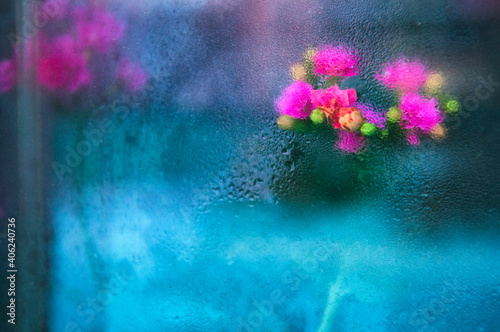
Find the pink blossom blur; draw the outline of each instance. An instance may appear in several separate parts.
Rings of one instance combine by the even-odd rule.
[[[377,73],[375,76],[377,80],[389,88],[403,92],[417,92],[426,82],[428,74],[426,67],[419,61],[414,61],[412,62],[405,59],[400,59],[392,63],[385,64],[381,73]]]
[[[356,107],[360,110],[363,117],[366,121],[375,125],[376,127],[381,128],[385,127],[386,121],[386,120],[385,116],[383,112],[372,105],[368,104],[360,103],[358,103],[354,106]]]
[[[83,48],[91,48],[100,53],[104,53],[109,51],[123,36],[125,28],[125,24],[117,19],[112,13],[99,9],[81,7],[74,10],[74,18],[76,21],[76,26],[79,44]]]
[[[17,71],[16,60],[4,60],[0,62],[0,93],[5,93],[12,89],[16,84]]]
[[[350,89],[342,90],[336,85],[335,85],[326,89],[321,89],[312,91],[311,98],[312,103],[314,108],[320,107],[327,108],[333,108],[348,107],[355,103],[357,99],[357,94],[355,89]]]
[[[329,45],[320,48],[313,57],[314,65],[314,72],[319,75],[333,76],[338,77],[347,77],[357,75],[359,69],[358,64],[359,60],[357,54],[357,52],[342,46],[336,46]]]
[[[352,153],[356,153],[362,149],[365,146],[364,137],[356,132],[350,131],[338,130],[338,139],[336,143],[336,147],[345,152]]]
[[[128,59],[123,59],[119,64],[116,72],[116,76],[117,80],[121,82],[129,92],[136,92],[142,88],[145,84],[147,79],[147,74],[142,68],[139,63],[133,62]]]
[[[311,101],[311,92],[313,91],[313,87],[309,84],[301,81],[296,81],[286,88],[282,95],[276,102],[276,108],[280,114],[285,114],[291,116],[295,118],[307,118],[311,114],[313,109]]]
[[[425,133],[429,133],[435,125],[443,121],[443,117],[438,107],[438,103],[434,98],[430,99],[426,99],[415,93],[412,93],[402,96],[400,108],[402,113],[401,127],[405,129],[418,129]]]
[[[76,92],[81,88],[92,83],[92,78],[91,74],[88,70],[85,56],[79,51],[77,43],[70,35],[64,35],[51,42],[51,52],[40,59],[38,63],[37,73],[38,83],[52,91],[60,91],[72,93]]]
[[[409,131],[408,133],[407,131],[406,138],[407,142],[411,145],[413,145],[415,146],[420,144],[420,138],[415,131]]]
[[[24,44],[24,55],[26,62],[30,67],[30,69],[37,64],[38,59],[43,57],[50,53],[51,47],[50,43],[48,42],[48,38],[46,34],[42,31],[41,31],[35,36],[27,38]],[[19,49],[20,48],[16,47],[15,52],[16,56],[19,56],[21,54]]]

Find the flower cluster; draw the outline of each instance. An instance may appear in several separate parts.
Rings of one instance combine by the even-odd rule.
[[[114,50],[118,50],[119,43],[124,36],[126,25],[114,13],[95,5],[70,7],[69,2],[64,0],[48,0],[41,3],[36,14],[45,13],[50,19],[45,26],[33,36],[20,41],[24,43],[24,59],[27,59],[27,70],[37,84],[50,92],[60,95],[72,95],[94,84],[97,69],[91,67],[91,63],[102,63],[111,57],[104,56]],[[112,63],[108,66],[114,69],[114,77],[116,82],[129,92],[137,92],[146,84],[147,75],[139,63],[133,61],[124,56],[120,56],[121,60]],[[13,60],[4,60],[0,62],[0,93],[4,93],[15,88],[19,69],[16,58],[19,54],[19,50],[15,49]],[[54,34],[62,25],[67,27],[62,34]]]
[[[290,130],[302,129],[309,124],[314,127],[326,123],[339,133],[336,147],[345,152],[356,153],[363,150],[369,137],[385,139],[393,133],[403,133],[410,144],[418,145],[423,134],[437,139],[445,136],[445,129],[443,125],[444,113],[452,113],[458,111],[459,103],[451,97],[443,94],[444,80],[442,74],[430,72],[420,61],[410,61],[406,59],[400,59],[392,63],[385,64],[381,72],[375,75],[376,79],[397,95],[398,104],[386,111],[372,104],[359,102],[356,89],[341,89],[345,78],[356,75],[360,72],[359,67],[360,58],[357,51],[346,47],[329,45],[306,51],[303,63],[294,64],[291,69],[291,74],[294,81],[277,100],[275,105],[280,115],[278,122],[280,128]]]
[[[380,124],[380,118],[372,114],[374,109],[369,106],[357,103],[357,93],[355,89],[341,89],[342,79],[359,74],[359,60],[358,52],[343,46],[334,46],[330,45],[306,51],[305,60],[303,64],[295,64],[292,68],[292,77],[296,80],[284,92],[282,96],[276,101],[276,107],[281,116],[277,123],[284,129],[292,129],[297,119],[304,119],[308,118],[315,124],[320,124],[326,121],[335,129],[339,131],[339,140],[336,145],[340,149],[349,152],[356,152],[362,149],[365,143],[361,131],[366,129],[369,125],[374,127]]]
[[[412,145],[419,145],[421,135],[428,135],[435,139],[440,139],[445,136],[446,130],[443,123],[446,113],[451,114],[456,113],[459,108],[459,104],[453,97],[443,94],[443,90],[445,85],[445,79],[441,73],[429,71],[421,62],[417,60],[411,61],[407,59],[399,59],[392,63],[385,64],[381,73],[376,73],[376,79],[389,89],[395,92],[398,100],[398,104],[390,108],[387,114],[388,121],[402,130],[408,142]]]

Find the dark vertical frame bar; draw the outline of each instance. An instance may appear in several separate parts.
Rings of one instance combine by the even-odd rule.
[[[16,325],[18,331],[48,331],[49,293],[49,220],[47,213],[45,183],[46,162],[45,145],[44,119],[42,111],[40,94],[27,70],[28,59],[24,51],[24,44],[22,44],[19,54],[19,78],[23,83],[19,85],[17,101],[18,107],[17,121],[18,131],[18,154],[19,194],[18,199],[19,213],[16,223],[17,230],[18,264],[19,290]],[[18,34],[24,37],[25,25],[30,24],[27,18],[33,7],[38,1],[22,0],[17,2],[16,12]]]

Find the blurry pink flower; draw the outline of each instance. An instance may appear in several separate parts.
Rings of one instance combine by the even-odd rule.
[[[4,93],[10,90],[16,85],[17,67],[15,60],[4,60],[0,62],[0,93]]]
[[[345,152],[351,153],[355,153],[362,149],[365,146],[364,137],[356,132],[340,130],[338,133],[338,139],[336,143],[336,147]]]
[[[352,89],[341,90],[337,85],[331,87],[326,89],[313,90],[311,96],[311,100],[314,108],[319,108],[324,114],[331,125],[335,128],[341,128],[338,122],[339,118],[339,110],[342,108],[347,108],[356,102],[357,98],[356,90]]]
[[[64,35],[54,40],[51,44],[51,52],[39,60],[37,69],[38,83],[52,91],[65,91],[73,93],[82,87],[88,85],[92,82],[92,78],[90,72],[88,71],[85,56],[79,52],[76,41],[70,36]]]
[[[351,50],[342,46],[335,46],[329,45],[321,48],[313,55],[314,67],[314,72],[319,75],[323,75],[341,77],[347,77],[357,75],[359,69],[358,65],[359,59],[356,51]]]
[[[420,139],[416,132],[414,131],[409,131],[408,133],[407,131],[406,138],[407,140],[410,145],[419,145],[420,143]]]
[[[116,77],[125,87],[125,88],[131,92],[135,92],[141,89],[145,85],[147,78],[146,72],[142,68],[138,63],[133,62],[128,59],[123,59],[119,64],[116,73]]]
[[[301,81],[296,81],[286,88],[282,95],[276,102],[276,107],[280,114],[285,114],[291,116],[295,118],[307,118],[311,114],[313,109],[311,101],[311,92],[313,91],[313,87],[309,84]]]
[[[435,125],[443,121],[443,117],[438,107],[438,102],[434,99],[426,99],[415,93],[410,93],[402,97],[400,108],[402,112],[401,127],[405,129],[419,129],[425,133],[429,133]]]
[[[312,91],[311,98],[312,103],[314,108],[320,107],[325,108],[335,108],[348,107],[355,103],[357,99],[356,89],[350,89],[342,90],[336,85],[326,89],[321,89]]]
[[[82,48],[92,48],[101,53],[104,53],[110,50],[113,45],[123,37],[125,28],[125,24],[117,19],[112,13],[103,10],[84,7],[81,7],[75,10],[74,15],[76,21],[76,25],[79,43]]]
[[[428,73],[425,66],[419,61],[415,61],[411,62],[405,59],[400,59],[392,64],[390,63],[385,64],[381,73],[378,73],[374,76],[377,80],[389,88],[404,92],[415,92],[425,84],[427,79]]]
[[[51,45],[49,44],[48,39],[46,35],[42,30],[35,36],[29,37],[24,44],[24,55],[27,63],[31,68],[36,66],[38,59],[43,57],[50,53],[50,49]],[[18,56],[20,53],[19,48],[16,48],[15,52]]]
[[[376,127],[381,128],[385,127],[386,121],[386,119],[384,113],[373,106],[369,104],[357,103],[354,105],[360,110],[363,117],[366,121],[375,125]]]

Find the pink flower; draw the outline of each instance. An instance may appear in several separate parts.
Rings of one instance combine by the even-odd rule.
[[[100,9],[86,8],[79,8],[75,10],[74,14],[79,43],[82,48],[92,48],[101,53],[105,53],[119,40],[124,36],[125,24],[117,19],[112,13]]]
[[[35,36],[27,38],[24,44],[24,58],[26,59],[26,63],[30,66],[30,69],[36,66],[38,59],[43,57],[50,53],[51,46],[48,41],[46,34],[42,31],[41,31]],[[19,47],[15,47],[15,54],[19,56],[20,52]]]
[[[334,128],[346,130],[351,131],[358,131],[363,124],[364,123],[364,119],[359,109],[354,107],[345,107],[339,109],[336,113],[336,117],[332,120],[332,125]]]
[[[311,92],[313,91],[313,87],[309,84],[301,81],[296,81],[286,88],[282,95],[276,102],[276,107],[280,114],[285,114],[291,116],[295,118],[307,118],[311,114],[313,109],[311,101]]]
[[[314,72],[318,75],[323,75],[341,77],[347,77],[356,75],[359,70],[358,63],[359,59],[356,51],[351,50],[342,46],[335,46],[336,48],[331,45],[320,48],[313,57],[314,65]]]
[[[443,121],[443,117],[438,107],[438,102],[434,99],[426,99],[415,93],[411,93],[403,96],[401,100],[400,108],[402,113],[401,127],[405,129],[412,129],[416,128],[425,133],[429,133],[435,125]]]
[[[73,93],[82,87],[88,85],[92,82],[92,78],[90,72],[88,71],[85,56],[79,52],[76,41],[70,36],[65,35],[58,38],[51,43],[51,52],[39,60],[37,70],[38,82],[40,85],[45,86],[52,91],[65,91]]]
[[[420,143],[420,139],[416,132],[414,131],[409,131],[408,133],[407,131],[406,138],[407,140],[410,145],[419,145]]]
[[[329,123],[331,123],[334,128],[340,128],[339,119],[339,110],[343,108],[347,108],[353,104],[354,104],[357,99],[356,91],[352,89],[341,90],[337,85],[335,85],[326,89],[321,89],[312,91],[311,100],[314,108],[319,108],[325,115]]]
[[[342,131],[338,131],[339,138],[336,143],[336,147],[345,152],[351,153],[355,153],[362,149],[365,145],[364,138],[363,136],[355,132],[350,131],[346,131],[340,130]]]
[[[116,73],[116,77],[123,85],[124,83],[125,88],[131,92],[135,92],[141,89],[145,84],[147,79],[147,75],[140,65],[127,59],[123,59],[119,64]]]
[[[325,89],[314,90],[311,95],[311,100],[313,104],[314,108],[320,107],[325,108],[335,108],[348,107],[355,103],[357,99],[356,89],[350,89],[342,90],[336,85],[332,86],[332,87]]]
[[[425,66],[419,61],[415,61],[411,62],[405,59],[400,59],[392,64],[388,63],[384,65],[382,73],[378,73],[375,75],[376,79],[389,88],[401,91],[402,92],[415,92],[425,84],[427,79],[428,73]]]
[[[381,128],[385,127],[386,121],[386,119],[382,111],[379,110],[375,107],[369,104],[358,103],[354,106],[356,107],[360,110],[363,117],[366,121],[375,125],[376,127]]]
[[[16,85],[17,67],[15,60],[4,60],[0,62],[0,93],[4,93],[10,90]]]

